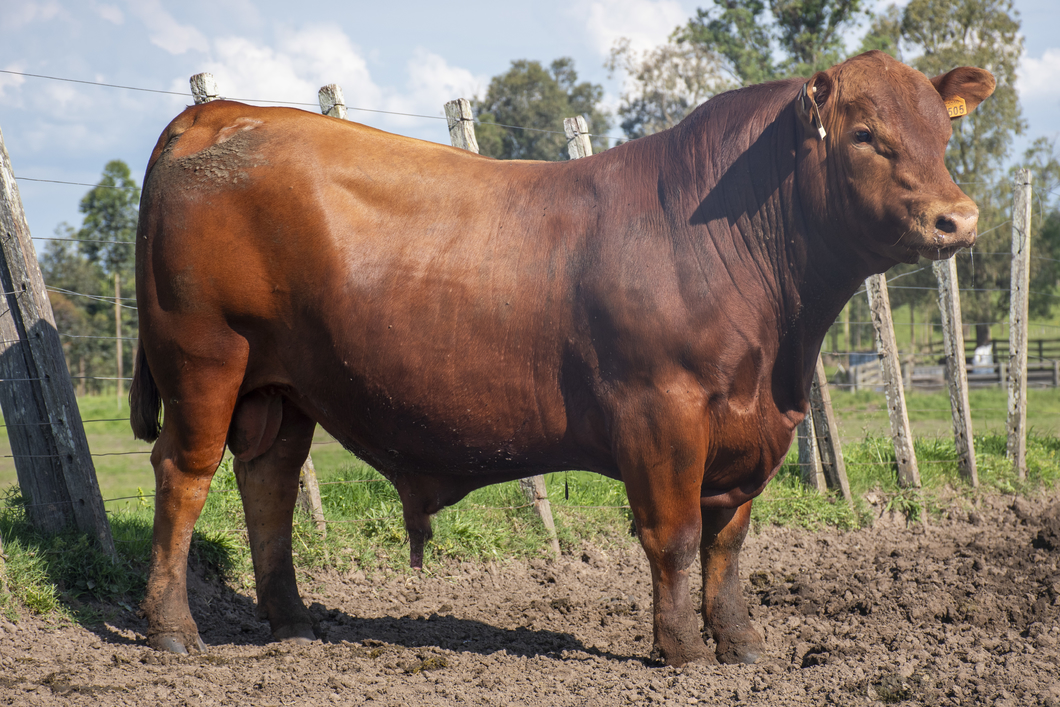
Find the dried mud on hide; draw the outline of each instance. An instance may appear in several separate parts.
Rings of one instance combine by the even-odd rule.
[[[319,622],[321,641],[304,647],[268,643],[267,626],[255,618],[253,600],[225,586],[195,578],[189,582],[193,611],[210,651],[186,658],[160,654],[144,646],[142,620],[126,610],[99,627],[55,626],[26,615],[17,625],[0,621],[0,704],[25,705],[271,705],[313,704],[430,705],[621,705],[625,704],[872,705],[1060,705],[1060,501],[989,497],[973,509],[952,511],[948,519],[908,528],[889,525],[848,533],[769,528],[747,538],[742,565],[753,620],[766,637],[767,656],[754,666],[653,667],[645,659],[651,648],[650,576],[642,552],[635,544],[606,550],[590,548],[554,563],[538,560],[483,565],[466,563],[429,567],[427,575],[314,572],[302,576],[303,595]]]

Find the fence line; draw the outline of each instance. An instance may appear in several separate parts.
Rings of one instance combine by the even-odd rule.
[[[880,282],[884,285],[882,290],[885,296],[887,289],[929,290],[934,292],[935,288],[897,285],[888,284],[902,278],[922,272],[928,268],[920,268],[914,271],[899,274],[886,281],[881,277]],[[49,291],[71,296],[79,296],[135,310],[137,307],[116,303],[114,298],[101,295],[92,295],[59,288],[47,288]],[[511,506],[481,506],[473,505],[465,506],[462,510],[516,510],[536,506],[536,501],[531,501],[523,505]],[[134,241],[112,241],[54,237],[39,239],[66,242],[90,242],[97,243],[134,245]],[[385,478],[377,479],[350,479],[326,482],[319,484],[323,486],[357,483],[387,483]],[[508,128],[558,134],[565,134],[557,131],[494,123],[483,123],[473,118],[466,118],[469,123],[492,124]],[[151,453],[148,449],[134,451],[92,453],[90,457],[124,456],[131,455],[147,455]],[[25,178],[29,181],[45,182],[96,187],[139,189],[139,187],[120,187],[116,185],[94,185],[43,179]],[[354,107],[350,109],[380,113],[436,119],[446,119],[445,116],[429,116],[359,108]],[[136,339],[136,337],[106,336],[87,336],[63,335],[69,338],[79,338],[122,341]],[[577,509],[629,508],[629,505],[615,506],[587,506],[557,504],[564,508]],[[123,500],[154,498],[154,494],[141,494],[134,496],[125,496],[102,500],[105,503]],[[123,381],[131,379],[121,376],[113,377],[91,376],[72,376],[79,379]],[[893,460],[874,462],[857,462],[862,466],[894,467],[897,463]],[[1009,292],[1000,288],[957,288],[962,292]],[[960,459],[940,459],[918,462],[922,464],[960,464]],[[972,250],[966,256],[972,258],[976,255],[1013,257],[1008,253],[997,253],[991,252],[977,253]],[[337,439],[313,441],[311,446],[338,444]],[[317,522],[348,523],[366,522],[374,519],[325,521],[321,519]],[[26,458],[55,458],[61,455],[17,455]],[[208,491],[210,493],[237,493],[238,489],[220,489]],[[983,235],[999,229],[1011,222],[1006,221],[980,234]],[[137,90],[151,90],[105,84],[96,85]],[[871,414],[869,411],[858,408],[846,408],[843,412],[852,412],[859,411]],[[121,419],[111,419],[89,420],[84,422],[125,421]],[[297,103],[278,101],[270,101],[274,103],[285,103],[293,105],[315,105],[307,103]],[[782,502],[786,499],[775,498],[773,499],[759,499],[764,502]],[[845,322],[852,326],[862,326],[871,322]],[[41,380],[41,378],[27,379],[0,379],[1,382],[24,380]],[[925,323],[933,332],[935,326],[942,328],[943,324]],[[119,298],[119,301],[136,302],[136,297]],[[916,409],[911,412],[940,412],[932,409]],[[1051,293],[1038,292],[1033,294],[1055,297],[1059,296]],[[918,480],[904,480],[906,484],[920,485]],[[2,293],[20,298],[23,292]],[[583,127],[581,133],[574,132],[587,139],[588,133]],[[795,466],[810,466],[810,462],[796,462]],[[252,102],[267,102],[259,99],[237,99]],[[898,459],[898,466],[901,470],[904,460]],[[41,78],[64,80],[55,77],[37,76]],[[52,504],[32,504],[33,507],[44,505],[56,505]],[[17,456],[13,454],[3,458],[14,458]],[[1053,328],[1060,328],[1053,325],[1041,325]],[[1036,258],[1036,259],[1054,261],[1048,258]],[[155,91],[159,93],[175,93],[173,92]],[[858,439],[855,436],[843,440]],[[41,425],[48,423],[26,423]],[[78,81],[74,81],[80,83],[96,83]],[[1060,415],[1053,415],[1048,417],[1060,417]],[[973,326],[976,324],[966,324],[965,326]],[[836,355],[842,352],[831,352]],[[1001,408],[990,408],[995,411]],[[819,439],[823,438],[819,435],[815,435]],[[612,137],[602,135],[598,137]],[[18,426],[17,422],[11,426]],[[914,457],[913,464],[917,463]],[[6,73],[19,73],[7,71]],[[572,158],[575,156],[572,150]],[[34,76],[30,74],[23,75]]]
[[[5,73],[27,77],[138,91],[189,97],[191,93],[177,92],[126,86],[13,71],[0,69],[0,73]],[[446,120],[445,115],[434,115],[416,114],[378,109],[365,108],[346,105],[345,109],[371,113],[436,120]],[[219,99],[250,103],[262,103],[292,106],[318,107],[317,103],[268,99],[225,97],[218,96]],[[494,125],[507,128],[535,132],[565,135],[564,131],[551,130],[484,121],[474,118],[474,122],[481,125]],[[594,136],[624,142],[630,139],[625,136],[619,137],[600,134],[593,134]]]

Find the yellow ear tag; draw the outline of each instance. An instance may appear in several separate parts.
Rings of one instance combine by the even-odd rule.
[[[955,97],[944,102],[950,118],[955,118],[967,115],[968,111],[966,105],[966,101],[960,97]]]

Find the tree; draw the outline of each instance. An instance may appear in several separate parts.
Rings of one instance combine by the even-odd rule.
[[[129,167],[122,160],[112,160],[105,165],[100,182],[83,197],[79,209],[84,215],[83,225],[77,232],[81,251],[89,261],[96,264],[113,279],[113,296],[114,310],[117,394],[120,401],[123,394],[123,379],[127,373],[123,355],[122,336],[123,320],[132,319],[130,313],[135,314],[135,309],[122,305],[122,280],[126,280],[126,290],[132,291],[132,270],[140,191],[132,177]]]
[[[692,43],[726,58],[726,68],[738,84],[746,85],[792,76],[808,76],[816,71],[826,69],[846,58],[842,34],[855,27],[863,17],[861,0],[714,0],[712,7],[697,9],[697,15],[677,31],[676,38],[680,41]]]
[[[49,297],[71,376],[77,383],[77,392],[81,396],[89,390],[98,391],[99,385],[90,385],[90,379],[113,375],[114,349],[105,338],[113,330],[112,307],[107,301],[110,296],[109,279],[98,264],[87,259],[74,242],[75,229],[63,222],[55,230],[56,239],[50,240],[40,260],[41,271],[49,290]]]
[[[980,211],[980,234],[975,250],[985,253],[1003,253],[1010,250],[1010,229],[998,227],[1006,221],[1011,207],[1011,185],[1003,170],[1014,135],[1021,134],[1025,125],[1015,89],[1016,70],[1023,47],[1018,16],[1010,0],[912,0],[903,11],[901,43],[915,57],[909,63],[929,76],[934,76],[961,65],[976,66],[990,71],[998,81],[993,95],[972,113],[953,122],[953,135],[947,148],[946,163],[954,179],[977,204]],[[976,256],[958,259],[959,278],[962,284],[962,308],[966,321],[976,323],[976,343],[981,346],[991,340],[990,324],[1003,316],[1008,297],[996,293],[1008,288],[1010,265],[1006,257],[992,255]]]
[[[621,70],[626,76],[626,89],[621,96],[621,104],[618,111],[623,132],[632,139],[664,130],[675,125],[700,103],[719,92],[731,88],[731,83],[723,74],[721,57],[696,43],[671,41],[641,53],[633,49],[629,40],[623,38],[616,42],[605,66],[613,75]]]
[[[568,156],[563,126],[564,118],[582,115],[593,133],[605,133],[609,127],[608,113],[597,107],[604,93],[600,85],[578,81],[572,58],[561,58],[554,61],[547,70],[537,61],[515,60],[507,72],[493,78],[483,99],[474,101],[473,108],[479,123],[476,131],[481,153],[503,159],[561,160]],[[593,136],[592,142],[596,150],[606,148],[605,139]]]
[[[1028,284],[1029,316],[1048,317],[1052,308],[1055,304],[1060,283],[1060,196],[1057,191],[1060,186],[1060,156],[1057,151],[1056,141],[1041,136],[1025,151],[1022,165],[1032,171],[1036,207],[1031,220],[1031,257],[1030,280]],[[1009,172],[1015,172],[1015,165]]]
[[[891,4],[880,13],[872,15],[869,28],[862,40],[859,52],[866,52],[872,50],[878,50],[889,54],[899,60],[903,61],[901,48],[902,30],[902,11],[897,5]]]

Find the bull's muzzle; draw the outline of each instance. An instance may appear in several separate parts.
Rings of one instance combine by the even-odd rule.
[[[944,210],[936,214],[932,222],[933,228],[920,250],[921,255],[933,260],[948,258],[963,248],[969,248],[974,245],[977,233],[978,209],[974,206]]]

